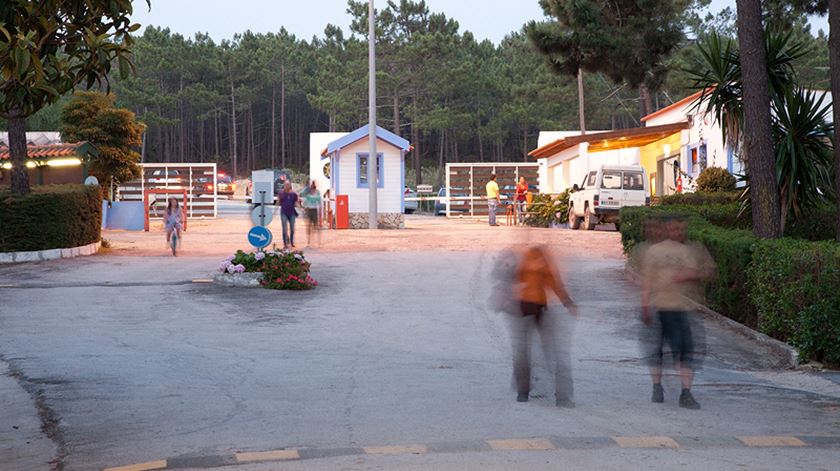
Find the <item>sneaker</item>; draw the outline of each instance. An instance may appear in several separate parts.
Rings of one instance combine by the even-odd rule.
[[[652,403],[664,403],[664,392],[663,388],[661,384],[653,384],[653,391],[651,399]]]
[[[517,398],[517,402],[528,402],[529,398],[529,393],[527,392],[523,392],[525,393],[518,393]]]
[[[679,407],[694,410],[700,410],[700,405],[694,398],[690,391],[691,390],[684,389],[681,394],[679,400]]]

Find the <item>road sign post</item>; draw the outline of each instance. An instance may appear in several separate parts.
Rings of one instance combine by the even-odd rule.
[[[271,224],[273,217],[273,211],[267,208],[265,191],[260,191],[260,202],[254,208],[251,213],[251,219],[254,226],[261,226],[266,227]]]

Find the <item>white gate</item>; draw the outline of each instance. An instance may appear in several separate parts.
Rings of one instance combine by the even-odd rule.
[[[142,169],[142,175],[140,179],[120,185],[118,190],[117,199],[121,201],[134,201],[143,202],[144,190],[153,189],[182,190],[187,191],[187,218],[217,218],[217,168],[215,163],[195,163],[173,164],[144,163],[140,165]],[[165,199],[162,195],[151,195],[152,199],[149,210],[151,218],[162,217]]]
[[[539,163],[519,163],[507,162],[505,163],[452,163],[446,164],[446,210],[447,217],[479,218],[487,218],[489,213],[486,196],[486,185],[489,181],[491,173],[496,175],[496,181],[499,186],[502,200],[502,206],[505,207],[513,201],[516,186],[520,177],[524,176],[531,192],[539,193]],[[504,215],[503,208],[499,207],[499,211]]]

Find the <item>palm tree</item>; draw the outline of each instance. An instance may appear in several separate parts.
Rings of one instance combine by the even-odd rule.
[[[779,203],[779,214],[771,225],[783,233],[788,217],[801,218],[804,210],[821,202],[832,192],[831,171],[831,144],[832,126],[828,124],[830,105],[823,105],[823,98],[798,88],[793,62],[808,52],[804,45],[793,41],[790,33],[765,33],[766,75],[770,97],[767,104],[771,107],[771,139],[774,161],[775,187],[773,195]],[[699,47],[703,63],[699,71],[690,71],[695,87],[703,91],[694,109],[712,116],[722,126],[725,143],[737,153],[742,149],[747,131],[747,118],[745,108],[744,78],[740,53],[733,40],[712,33]],[[756,215],[754,202],[767,203],[758,192],[755,183],[755,156],[748,148],[745,153],[749,185],[744,194],[742,212],[753,211],[753,225],[756,235],[761,236],[765,233],[755,229],[761,218]]]

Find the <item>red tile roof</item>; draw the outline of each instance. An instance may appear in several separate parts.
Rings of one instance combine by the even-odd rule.
[[[36,159],[40,160],[56,158],[62,158],[78,156],[81,157],[80,152],[83,154],[87,153],[88,149],[79,149],[85,146],[89,146],[88,142],[81,142],[77,143],[67,143],[39,145],[27,145],[27,154],[29,159]],[[10,159],[10,152],[8,147],[4,146],[0,146],[0,160],[6,160]]]

